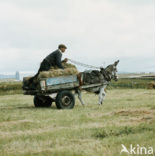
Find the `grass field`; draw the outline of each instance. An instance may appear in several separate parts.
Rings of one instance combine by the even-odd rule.
[[[33,107],[33,96],[25,96],[21,94],[11,95],[0,95],[0,156],[52,156],[50,155],[59,156],[116,156],[120,155],[121,148],[121,144],[124,144],[127,148],[131,144],[135,145],[140,144],[138,145],[148,147],[152,146],[155,150],[155,90],[141,89],[113,89],[108,91],[104,104],[101,106],[97,105],[97,101],[98,97],[92,94],[83,93],[83,98],[86,104],[86,107],[81,106],[78,100],[76,100],[76,105],[74,109],[70,110],[57,110],[54,103],[51,108],[44,108],[37,109]]]

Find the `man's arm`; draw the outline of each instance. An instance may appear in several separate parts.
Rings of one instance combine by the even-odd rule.
[[[68,62],[68,58],[66,58],[62,61],[60,62],[64,63],[67,63]]]
[[[61,57],[62,59],[62,54],[58,52],[56,56],[56,64],[59,68],[64,69],[63,65],[62,67]]]

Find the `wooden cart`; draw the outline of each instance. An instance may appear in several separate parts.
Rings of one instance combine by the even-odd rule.
[[[23,88],[25,96],[26,95],[33,95],[34,97],[34,103],[35,107],[50,107],[52,104],[52,102],[55,102],[58,109],[71,109],[74,107],[75,103],[75,98],[74,94],[78,92],[78,91],[82,89],[93,88],[103,85],[104,84],[98,83],[100,84],[95,84],[83,85],[81,86],[78,78],[77,75],[71,75],[69,76],[65,76],[50,78],[43,78],[39,80],[39,88],[38,86],[36,90],[27,89]]]

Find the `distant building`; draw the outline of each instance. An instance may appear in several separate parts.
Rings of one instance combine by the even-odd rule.
[[[20,80],[20,76],[19,71],[16,71],[16,80]]]
[[[5,79],[10,80],[8,79],[14,80],[18,80],[19,82],[20,78],[20,74],[18,70],[14,75],[12,74],[0,74],[0,80],[7,80]]]

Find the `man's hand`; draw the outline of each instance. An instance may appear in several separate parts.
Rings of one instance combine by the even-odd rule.
[[[67,61],[68,63],[68,58],[66,58],[62,61],[66,63]]]

